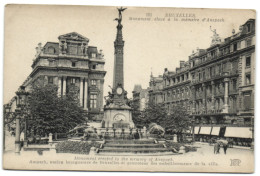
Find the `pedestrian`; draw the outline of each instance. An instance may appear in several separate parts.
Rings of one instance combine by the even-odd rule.
[[[220,147],[219,143],[216,143],[214,146],[214,154],[218,154],[220,149]]]
[[[233,146],[233,139],[230,139],[228,142],[230,148],[234,147]]]
[[[228,144],[225,144],[224,142],[223,147],[224,153],[225,155],[228,147]]]

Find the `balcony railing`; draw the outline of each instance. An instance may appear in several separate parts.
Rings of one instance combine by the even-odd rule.
[[[215,114],[219,114],[223,113],[223,110],[221,109],[217,109],[219,110],[204,110],[200,111],[192,112],[192,115],[200,115]]]

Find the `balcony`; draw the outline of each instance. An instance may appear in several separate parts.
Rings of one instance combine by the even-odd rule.
[[[192,112],[192,115],[218,115],[223,113],[223,110],[221,109],[217,110],[204,110],[200,111]]]

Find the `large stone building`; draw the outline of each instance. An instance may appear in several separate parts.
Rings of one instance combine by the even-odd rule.
[[[198,49],[190,55],[188,62],[180,61],[180,67],[175,72],[171,72],[165,69],[162,82],[158,81],[157,86],[162,88],[156,90],[156,95],[163,95],[163,102],[155,101],[154,82],[150,82],[149,101],[156,103],[164,103],[170,112],[171,108],[175,103],[183,105],[189,112],[194,121],[195,126],[195,134],[208,135],[214,135],[222,137],[235,137],[239,138],[239,134],[243,138],[252,138],[254,118],[255,64],[255,19],[249,19],[245,24],[241,25],[237,34],[234,29],[231,36],[226,38],[222,41],[216,31],[212,29],[213,33],[211,46],[206,49]]]
[[[176,68],[175,72],[168,71],[168,69],[166,68],[163,75],[163,90],[162,88],[163,96],[163,102],[164,102],[169,113],[171,112],[172,107],[176,105],[180,105],[184,106],[189,112],[190,108],[190,82],[189,63],[190,62],[180,61],[180,67]]]
[[[63,96],[71,90],[72,86],[77,88],[76,92],[78,95],[80,105],[89,113],[89,117],[96,121],[101,121],[103,117],[103,93],[104,77],[106,73],[104,70],[105,61],[103,57],[102,50],[98,51],[97,47],[93,46],[89,46],[89,39],[75,32],[72,32],[58,37],[59,42],[48,42],[42,47],[40,43],[36,49],[36,55],[33,61],[31,73],[25,81],[22,86],[25,86],[26,90],[30,91],[31,86],[35,81],[39,81],[44,84],[54,84],[58,86],[58,96]]]

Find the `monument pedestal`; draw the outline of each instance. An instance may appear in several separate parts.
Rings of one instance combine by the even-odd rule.
[[[113,128],[118,129],[118,128],[122,129],[134,128],[135,126],[132,120],[132,114],[131,109],[129,106],[125,105],[121,106],[113,104],[110,104],[110,105],[104,108],[104,117],[102,123],[102,128]]]

